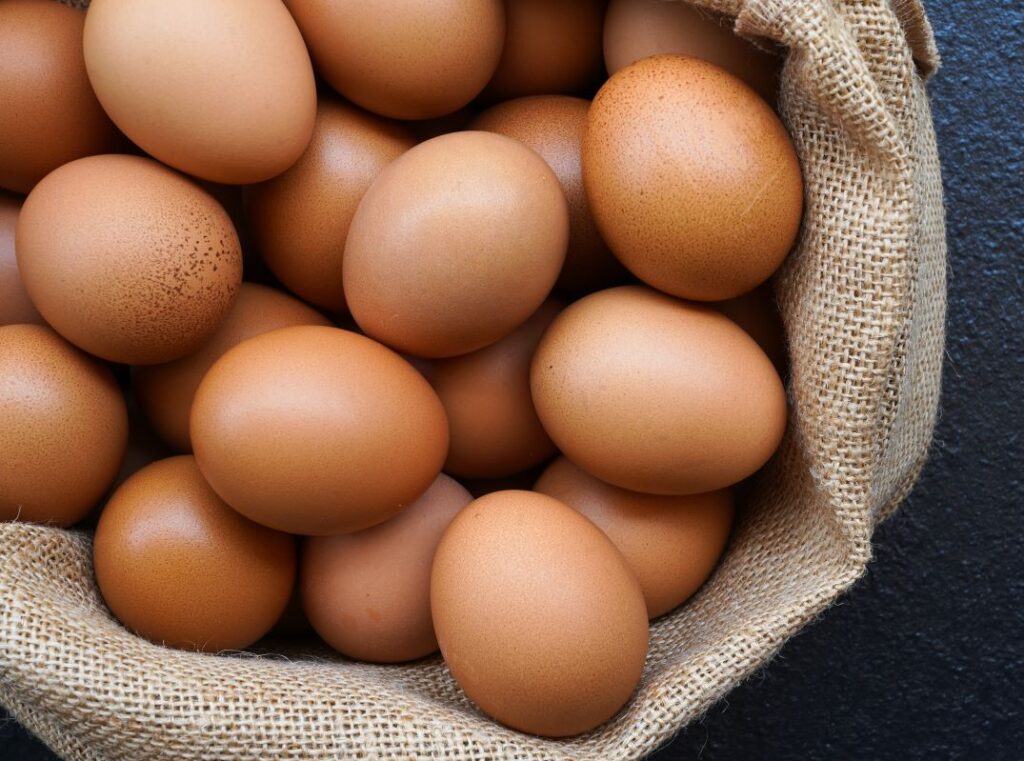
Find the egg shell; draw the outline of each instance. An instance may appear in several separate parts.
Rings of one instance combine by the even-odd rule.
[[[540,94],[576,94],[595,83],[603,72],[602,34],[605,6],[604,0],[505,0],[506,30],[501,59],[483,94],[485,100],[493,101]]]
[[[452,113],[431,119],[407,121],[401,122],[415,137],[417,141],[422,142],[444,134],[469,129],[469,124],[479,113],[479,109],[473,103]]]
[[[298,162],[282,175],[246,189],[246,211],[257,245],[268,266],[286,287],[298,296],[326,309],[337,311],[345,308],[342,274],[342,258],[351,220],[364,193],[388,164],[415,144],[414,138],[401,126],[346,104],[325,99],[319,105],[316,125],[311,142]]]
[[[545,460],[554,453],[555,448],[536,415],[530,393],[530,364],[535,350],[544,332],[562,308],[561,302],[547,301],[521,326],[508,336],[477,352],[433,362],[426,375],[445,408],[450,427],[450,446],[444,470],[455,475],[473,478],[497,478],[521,472]]]
[[[675,299],[642,286],[626,286],[591,294],[564,310],[547,331],[534,357],[531,375],[532,393],[538,415],[549,435],[564,454],[595,477],[628,490],[664,495],[694,494],[716,490],[737,482],[757,471],[779,447],[786,423],[786,400],[783,385],[769,358],[740,327],[712,308]]]
[[[443,533],[451,521],[474,498],[457,482],[442,473],[425,493],[395,517],[377,526],[352,534],[308,539],[303,545],[300,575],[304,609],[315,630],[328,644],[349,657],[372,662],[393,663],[421,658],[437,650],[430,609],[430,574],[435,551]]]
[[[155,462],[132,476],[115,492],[101,514],[94,541],[94,567],[99,590],[112,613],[129,629],[152,641],[175,647],[212,652],[246,648],[267,633],[281,615],[291,594],[296,574],[295,538],[256,524],[229,508],[208,486],[191,456],[179,456]]]
[[[672,295],[699,300],[723,300],[748,292],[766,280],[780,265],[797,238],[803,205],[802,177],[797,156],[783,124],[769,106],[743,82],[711,63],[683,56],[665,55],[644,59],[620,70],[604,85],[592,103],[583,144],[583,178],[590,206],[601,235],[622,263],[644,282]]]
[[[620,283],[629,275],[601,238],[592,217],[583,185],[581,163],[581,144],[586,125],[590,102],[580,98],[555,95],[539,95],[520,98],[494,106],[477,117],[471,124],[471,129],[493,132],[519,140],[533,150],[547,162],[558,178],[567,201],[570,215],[570,234],[565,263],[554,288],[570,292],[588,292]]]
[[[175,0],[92,0],[84,28],[84,55],[89,78],[103,107],[125,134],[150,155],[182,171],[211,181],[238,184],[262,181],[283,172],[299,158],[313,133],[316,109],[316,88],[311,61],[300,33],[281,0]]]
[[[206,373],[221,356],[235,346],[252,337],[281,328],[302,325],[330,326],[331,322],[314,309],[279,291],[257,284],[243,283],[231,310],[208,341],[194,353],[166,364],[135,367],[132,379],[138,402],[156,431],[172,448],[182,452],[190,452],[189,417],[195,392]]]
[[[501,0],[395,0],[385,3],[369,3],[358,0],[285,0],[305,39],[321,76],[345,98],[377,114],[402,119],[426,119],[446,115],[466,105],[484,88],[496,67],[504,44],[505,16]]]
[[[704,494],[682,496],[663,496],[643,494],[618,488],[594,478],[562,456],[551,464],[536,483],[536,491],[554,498],[578,511],[604,532],[622,554],[643,590],[649,617],[654,618],[671,611],[696,593],[715,569],[728,541],[734,516],[733,496],[727,488]]]
[[[108,369],[72,346],[47,327],[36,325],[10,325],[0,327],[0,520],[19,520],[68,526],[79,522],[99,500],[113,481],[125,451],[128,432],[127,408],[118,386]]]
[[[44,320],[32,303],[24,287],[18,267],[15,248],[15,232],[21,205],[21,198],[12,194],[0,190],[0,326],[12,324],[45,324]]]
[[[569,231],[568,208],[556,175],[538,155],[516,140],[487,132],[469,131],[440,136],[414,147],[387,167],[363,197],[350,228],[343,264],[345,294],[353,317],[367,334],[405,353],[428,358],[446,357],[475,351],[511,333],[537,309],[550,292],[564,261]]]
[[[642,674],[648,643],[647,611],[640,586],[615,546],[596,526],[574,510],[549,497],[525,491],[494,492],[473,502],[454,519],[442,538],[434,560],[431,583],[431,605],[437,639],[450,672],[471,700],[490,716],[515,729],[547,736],[571,736],[591,729],[612,717],[631,696]]]
[[[770,284],[765,284],[751,292],[735,298],[710,304],[741,327],[753,338],[772,361],[781,376],[785,374],[787,357],[785,336],[783,323]]]
[[[98,102],[87,77],[82,47],[85,12],[47,0],[4,0],[0,5],[0,168],[0,187],[25,194],[49,172],[77,158],[118,150],[125,142]]]
[[[303,326],[279,329],[250,339],[225,353],[208,372],[195,395],[190,422],[192,443],[200,468],[218,494],[242,514],[265,525],[296,534],[325,535],[358,531],[389,519],[420,496],[440,473],[448,447],[448,429],[443,407],[426,380],[400,356],[368,338],[336,328]]]
[[[774,104],[777,92],[780,59],[762,50],[733,31],[735,19],[683,2],[666,2],[662,0],[610,0],[605,18],[603,37],[604,57],[608,73],[613,74],[622,68],[644,58],[661,54],[681,54],[705,60],[723,68],[744,81],[768,102]]]
[[[151,159],[121,154],[83,158],[57,169],[39,183],[25,201],[18,223],[16,244],[18,263],[27,292],[47,322],[72,343],[101,358],[129,364],[149,364],[171,361],[198,349],[213,333],[231,307],[240,285],[242,264],[239,241],[229,217],[216,201],[192,182]]]

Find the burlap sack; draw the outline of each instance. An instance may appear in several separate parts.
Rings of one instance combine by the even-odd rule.
[[[781,108],[803,162],[808,206],[800,243],[777,280],[790,345],[792,418],[783,448],[764,474],[723,563],[713,579],[689,605],[654,624],[646,672],[635,698],[615,719],[586,736],[558,742],[526,736],[491,723],[465,700],[438,657],[396,668],[352,663],[324,652],[275,651],[281,655],[210,656],[163,649],[128,634],[106,612],[93,584],[88,534],[24,525],[0,525],[0,703],[59,753],[70,759],[288,759],[383,758],[634,759],[658,747],[771,657],[784,642],[858,579],[870,557],[872,528],[905,497],[921,467],[933,431],[939,388],[945,305],[945,235],[939,165],[923,79],[938,65],[933,39],[919,2],[909,0],[705,0],[704,4],[739,17],[738,28],[745,35],[781,42],[788,50]]]

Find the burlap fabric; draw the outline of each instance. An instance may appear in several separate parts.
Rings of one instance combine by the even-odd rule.
[[[739,32],[787,48],[781,108],[803,162],[808,206],[800,243],[776,281],[790,345],[792,418],[782,450],[761,477],[725,560],[713,579],[689,605],[654,624],[645,676],[634,699],[615,719],[586,736],[557,742],[526,736],[489,722],[466,701],[438,657],[396,668],[352,663],[324,652],[271,647],[275,655],[202,655],[163,649],[129,635],[106,612],[93,584],[88,534],[22,525],[0,525],[0,700],[16,718],[68,759],[287,759],[384,758],[633,760],[658,747],[771,657],[784,642],[858,579],[870,557],[872,528],[906,496],[922,465],[937,413],[945,307],[945,236],[939,165],[923,79],[938,65],[931,31],[918,2],[890,0],[705,0],[704,4],[737,16]]]

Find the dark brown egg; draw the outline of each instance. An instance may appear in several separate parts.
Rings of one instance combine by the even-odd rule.
[[[416,146],[387,167],[363,197],[350,229],[344,259],[344,288],[351,313],[364,332],[404,353],[431,358],[452,356],[480,349],[512,332],[538,308],[550,291],[563,264],[569,231],[568,209],[556,175],[538,155],[518,141],[500,135],[473,131],[444,135]]]
[[[750,292],[735,298],[710,304],[731,319],[742,328],[753,338],[772,361],[780,375],[784,375],[786,364],[786,344],[783,323],[770,286],[766,284]]]
[[[586,126],[589,101],[568,96],[540,95],[511,100],[488,109],[472,122],[471,128],[498,133],[521,141],[541,156],[550,166],[559,180],[568,203],[570,218],[570,233],[566,259],[555,288],[569,292],[592,291],[622,282],[628,275],[599,235],[589,208],[583,185],[581,166],[581,143]]]
[[[783,385],[769,358],[739,326],[712,308],[675,299],[638,285],[601,291],[572,304],[556,318],[539,345],[532,364],[532,393],[537,412],[548,434],[567,457],[594,476],[620,487],[651,494],[675,495],[708,492],[734,484],[758,470],[779,447],[786,423],[786,399]]]
[[[252,337],[281,328],[302,325],[330,326],[331,322],[314,309],[279,291],[259,285],[244,282],[230,312],[207,342],[194,353],[166,364],[136,367],[133,372],[133,383],[139,404],[155,429],[166,442],[178,451],[187,452],[191,450],[189,431],[189,417],[195,392],[206,373],[222,355],[235,346]]]
[[[148,364],[171,361],[196,350],[213,334],[233,303],[241,281],[241,258],[239,241],[229,217],[215,200],[191,181],[151,159],[122,155],[106,155],[80,159],[56,170],[36,186],[23,205],[17,229],[17,260],[27,292],[47,322],[72,343],[104,359],[131,364]]]
[[[577,510],[604,532],[622,554],[643,589],[649,616],[655,618],[675,608],[688,599],[703,585],[718,563],[730,534],[734,512],[732,493],[728,489],[688,496],[657,496],[624,490],[598,480],[562,456],[550,465],[535,485],[536,491],[552,497]]]
[[[345,98],[377,114],[402,119],[427,119],[451,113],[466,105],[481,91],[493,73],[502,52],[506,20],[501,0],[394,0],[384,3],[350,0],[284,0],[300,28],[321,76]]]
[[[191,455],[158,461],[134,474],[114,493],[99,519],[94,542],[94,566],[99,589],[110,610],[127,628],[152,641],[180,648],[213,652],[246,648],[267,633],[282,614],[293,588],[296,569],[295,539],[257,524],[230,509],[205,482]]]
[[[0,5],[0,187],[25,194],[49,172],[66,163],[85,156],[115,151],[125,142],[98,102],[87,77],[82,44],[85,12],[49,0],[4,0]]]
[[[0,326],[11,324],[46,324],[26,293],[18,268],[15,249],[15,232],[22,199],[12,194],[0,191]]]
[[[749,87],[723,69],[698,59],[670,54],[644,59],[618,71],[602,88],[592,103],[583,144],[583,173],[587,196],[600,233],[621,262],[640,279],[671,295],[698,300],[723,300],[750,291],[776,271],[795,242],[801,219],[803,199],[801,168],[788,134],[774,111]]]
[[[313,627],[328,644],[344,654],[361,660],[389,663],[406,661],[423,657],[437,650],[430,609],[430,574],[435,551],[443,533],[456,514],[473,500],[470,494],[454,480],[442,474],[425,493],[395,517],[377,526],[352,534],[308,539],[303,546],[300,571],[303,605]]]
[[[415,144],[413,137],[401,126],[343,103],[321,99],[313,137],[305,153],[291,169],[271,180],[248,188],[246,192],[247,215],[258,247],[268,266],[287,288],[297,295],[328,310],[339,311],[345,306],[342,278],[342,258],[351,220],[365,191],[388,164]]]
[[[72,346],[47,327],[35,325],[0,325],[0,520],[20,520],[68,526],[80,521],[111,486],[125,451],[128,429],[127,411],[121,392],[108,369]]]
[[[551,456],[556,449],[536,416],[530,392],[530,364],[535,350],[544,332],[562,308],[562,303],[548,301],[516,331],[488,347],[469,354],[434,362],[425,374],[445,407],[450,427],[450,446],[444,470],[459,476],[473,478],[496,478],[515,474],[539,463]]]
[[[448,527],[437,550],[432,571],[431,602],[434,626],[443,656],[455,680],[484,712],[514,729],[549,736],[571,736],[588,730],[611,718],[631,696],[642,674],[648,643],[647,611],[639,584],[610,540],[592,523],[567,506],[547,496],[525,491],[504,491],[483,496],[466,507]]]
[[[506,29],[504,46],[499,64],[483,95],[485,99],[492,101],[539,94],[577,94],[595,82],[602,73],[602,30],[605,6],[602,0],[505,0]]]
[[[357,531],[385,521],[413,502],[430,486],[442,468],[448,446],[448,429],[443,406],[425,379],[401,357],[373,340],[338,328],[302,326],[281,329],[246,340],[223,355],[207,373],[194,398],[190,423],[192,443],[199,466],[217,493],[239,512],[267,526],[297,534],[327,535]]]

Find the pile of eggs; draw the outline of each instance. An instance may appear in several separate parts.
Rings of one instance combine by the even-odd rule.
[[[795,243],[804,203],[796,150],[773,108],[776,59],[732,34],[730,20],[660,0],[462,0],[93,0],[87,13],[46,0],[6,0],[0,4],[0,188],[0,312],[0,518],[72,526],[101,506],[94,539],[95,580],[114,617],[154,643],[213,652],[244,648],[302,614],[327,644],[351,658],[380,663],[408,662],[440,650],[455,680],[484,712],[514,729],[551,736],[577,735],[611,718],[636,690],[646,659],[650,620],[684,604],[712,573],[728,541],[734,514],[733,486],[757,472],[778,448],[787,421],[779,326],[765,284]]]

